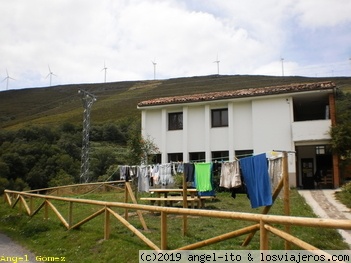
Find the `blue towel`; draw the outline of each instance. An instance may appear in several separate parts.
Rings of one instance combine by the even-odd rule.
[[[272,199],[272,195],[267,163],[266,154],[261,154],[251,157],[243,158],[239,161],[242,172],[243,177],[246,185],[250,200],[251,206],[252,208],[256,208],[260,206],[269,206],[273,203]]]

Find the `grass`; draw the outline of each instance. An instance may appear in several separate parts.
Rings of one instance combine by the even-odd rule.
[[[341,191],[337,192],[336,193],[336,198],[346,206],[351,209],[351,182],[345,184],[341,187]]]
[[[141,240],[115,219],[111,218],[112,225],[111,230],[110,240],[103,240],[104,234],[104,218],[103,214],[97,217],[75,230],[66,230],[51,210],[48,220],[43,220],[44,216],[43,211],[31,218],[24,214],[19,212],[18,207],[12,209],[2,201],[0,205],[0,230],[33,251],[37,255],[65,256],[67,262],[81,262],[84,258],[84,262],[138,262],[138,250],[149,249]],[[233,220],[202,217],[188,217],[188,234],[184,238],[181,233],[182,227],[182,217],[174,215],[168,215],[168,243],[170,250],[222,234],[239,229],[252,224],[248,222]],[[349,249],[336,230],[329,229],[298,227],[291,227],[292,234],[317,247],[326,250]],[[238,194],[234,200],[228,192],[218,193],[217,199],[211,202],[207,201],[205,209],[212,210],[260,213],[261,209],[252,209],[246,195]],[[247,248],[241,246],[246,236],[239,237],[205,247],[202,249],[225,250],[259,249],[259,236],[257,233]],[[156,244],[160,246],[160,214],[144,212],[143,216],[150,231],[141,231]],[[296,190],[291,191],[291,215],[295,216],[316,217],[310,208]],[[123,201],[124,193],[109,192],[107,193],[94,193],[75,197],[79,198],[110,201]],[[99,207],[78,204],[74,204],[73,214],[74,222],[78,221],[98,210]],[[270,249],[284,249],[284,243],[280,238],[270,235],[269,244]],[[283,200],[277,200],[271,210],[270,214],[283,214]],[[135,213],[131,210],[129,222],[137,228],[142,229],[141,223]],[[63,215],[68,215],[68,205],[61,201],[54,201],[55,205]],[[114,209],[118,213],[123,215],[124,209]]]

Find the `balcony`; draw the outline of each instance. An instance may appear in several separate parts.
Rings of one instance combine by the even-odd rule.
[[[330,129],[331,125],[331,121],[332,120],[329,119],[325,120],[319,120],[305,121],[293,122],[292,125],[292,137],[294,142],[307,141],[326,140],[330,140],[331,138],[329,134]]]

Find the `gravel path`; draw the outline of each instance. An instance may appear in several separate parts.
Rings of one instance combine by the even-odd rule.
[[[302,195],[313,210],[315,214],[322,218],[339,219],[351,219],[351,210],[341,203],[336,199],[335,194],[336,190],[328,189],[324,189],[322,190],[299,190],[300,195]],[[338,231],[351,248],[351,230],[338,230]]]
[[[13,241],[12,239],[5,235],[0,233],[0,261],[2,262],[6,262],[10,263],[15,262],[21,263],[19,262],[26,262],[33,263],[37,262],[35,258],[35,255]]]

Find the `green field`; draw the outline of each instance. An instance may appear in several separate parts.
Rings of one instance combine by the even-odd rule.
[[[49,212],[49,220],[44,220],[44,209],[32,218],[19,211],[18,207],[12,209],[2,201],[0,208],[0,231],[5,233],[27,247],[37,255],[65,257],[67,262],[138,262],[138,251],[150,248],[117,220],[112,218],[111,236],[109,240],[104,240],[104,218],[102,214],[75,230],[66,230],[52,211]],[[192,216],[188,218],[188,232],[187,236],[182,236],[182,216],[168,215],[168,241],[169,249],[174,249],[254,224],[252,222]],[[341,237],[335,230],[329,229],[301,227],[291,227],[291,233],[301,239],[323,250],[333,250],[348,249],[348,245],[343,242]],[[242,194],[237,195],[236,199],[232,198],[229,192],[222,192],[217,195],[217,200],[207,202],[205,209],[219,211],[230,211],[254,213],[260,213],[262,209],[252,209],[246,195]],[[130,210],[129,222],[144,233],[144,235],[160,247],[160,214],[144,212],[143,216],[149,229],[143,232],[141,223],[135,213]],[[247,247],[240,246],[247,236],[238,237],[207,246],[201,249],[216,250],[259,250],[259,236],[258,232]],[[315,217],[310,208],[296,190],[291,191],[291,216]],[[104,193],[93,193],[74,197],[87,199],[123,202],[124,192],[113,192]],[[98,207],[74,204],[73,221],[76,222],[100,209]],[[269,249],[284,249],[284,241],[270,233],[269,238]],[[283,201],[279,198],[272,207],[270,214],[283,215]],[[55,201],[55,205],[63,215],[68,215],[68,208],[67,203]],[[123,209],[114,209],[113,210],[121,215],[125,214]],[[292,246],[292,250],[299,248]],[[282,228],[279,224],[275,226]]]

